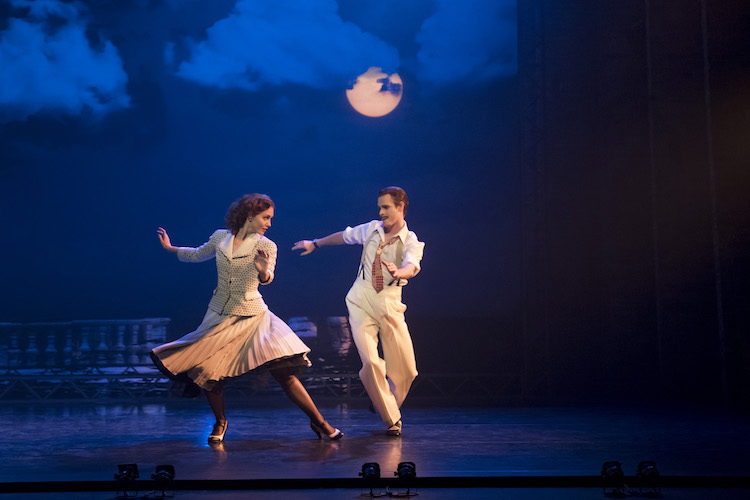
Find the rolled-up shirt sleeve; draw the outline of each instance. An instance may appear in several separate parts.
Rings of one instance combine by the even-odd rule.
[[[377,228],[379,221],[370,221],[372,222],[362,224],[352,227],[348,226],[343,232],[343,238],[345,243],[349,245],[354,245],[358,244],[363,245],[370,234]]]
[[[404,243],[404,256],[403,258],[402,267],[408,264],[412,264],[415,268],[415,276],[421,269],[421,262],[423,255],[424,243],[419,241],[415,233],[410,231]]]

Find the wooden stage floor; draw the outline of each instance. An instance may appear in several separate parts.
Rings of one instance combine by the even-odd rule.
[[[248,498],[248,488],[254,498],[370,498],[370,490],[354,484],[365,462],[379,463],[382,477],[392,478],[399,462],[415,462],[417,478],[451,478],[457,481],[418,489],[420,499],[483,498],[531,499],[604,498],[602,487],[593,487],[584,480],[599,476],[604,461],[619,460],[626,476],[634,476],[641,460],[654,460],[663,476],[689,478],[745,478],[737,482],[684,482],[662,489],[665,498],[720,498],[724,500],[750,498],[747,479],[750,475],[750,421],[747,417],[703,408],[539,408],[405,407],[403,437],[386,437],[381,420],[366,408],[334,407],[321,408],[328,421],[345,431],[344,439],[334,442],[316,440],[303,414],[280,396],[272,406],[228,401],[229,430],[224,445],[211,447],[205,442],[214,420],[203,399],[141,405],[87,402],[4,404],[0,410],[4,444],[0,449],[0,500],[39,498],[116,498],[113,476],[119,464],[137,463],[141,479],[150,479],[157,464],[172,464],[175,469],[175,480],[198,480],[203,487],[176,491],[174,498]],[[44,483],[57,481],[70,484],[112,482],[111,491],[86,490],[42,492]],[[503,478],[539,478],[539,485],[503,483]],[[262,488],[252,487],[252,480],[283,480]],[[302,487],[293,484],[295,480],[319,481]],[[227,481],[240,481],[235,490],[226,490]],[[477,478],[474,485],[461,484],[461,478]],[[567,485],[555,478],[579,478]],[[152,498],[149,492],[137,495]]]

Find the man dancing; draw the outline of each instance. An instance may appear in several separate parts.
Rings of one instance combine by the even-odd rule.
[[[375,220],[331,234],[323,238],[297,241],[291,250],[303,250],[302,255],[306,255],[323,246],[349,244],[364,245],[357,277],[346,297],[352,334],[362,362],[360,378],[373,404],[388,428],[387,435],[399,437],[402,433],[401,407],[417,373],[413,345],[404,317],[406,307],[401,300],[401,288],[419,272],[424,245],[407,226],[405,218],[409,201],[405,191],[398,187],[392,186],[379,191],[377,202],[380,220]],[[378,333],[381,341],[384,360],[378,354]]]

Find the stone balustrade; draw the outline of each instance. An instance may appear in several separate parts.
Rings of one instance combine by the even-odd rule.
[[[170,321],[170,318],[145,318],[128,320],[79,320],[67,322],[25,323],[0,323],[0,369],[10,370],[27,369],[49,369],[78,370],[100,367],[122,367],[150,365],[149,353],[154,346],[166,342],[166,328]]]

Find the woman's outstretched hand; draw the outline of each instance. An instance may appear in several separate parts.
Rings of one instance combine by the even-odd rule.
[[[171,252],[177,252],[177,247],[172,246],[170,239],[167,232],[163,227],[158,227],[157,234],[161,244],[164,249]]]
[[[315,250],[315,247],[313,241],[307,240],[303,240],[296,242],[292,248],[292,250],[304,250],[300,255],[302,256],[310,253]]]

